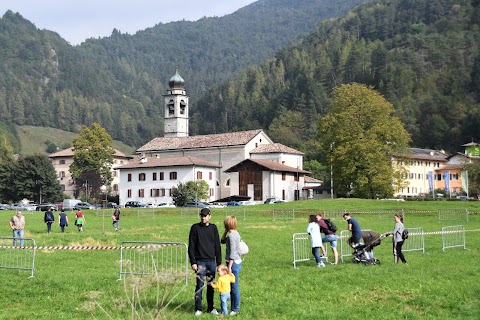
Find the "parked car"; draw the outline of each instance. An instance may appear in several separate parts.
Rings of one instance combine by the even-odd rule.
[[[175,208],[176,206],[171,202],[167,202],[165,203],[159,203],[157,207],[162,208]]]
[[[82,201],[75,199],[64,199],[62,208],[65,210],[74,210],[76,205]]]
[[[156,208],[157,206],[157,204],[155,203],[147,203],[146,206],[146,208]]]
[[[118,208],[118,204],[114,202],[108,202],[107,204],[107,208]]]
[[[236,201],[231,201],[227,203],[227,206],[241,206],[242,204],[240,202]]]
[[[226,206],[226,204],[220,203],[216,203],[210,202],[209,205],[210,208],[225,208]]]
[[[125,204],[125,208],[145,208],[146,206],[145,204],[138,201],[127,201]]]
[[[9,210],[8,206],[5,204],[0,204],[0,210]]]
[[[272,197],[271,198],[267,198],[264,203],[265,204],[271,204],[276,203],[274,202],[278,200],[279,199]]]
[[[87,202],[78,202],[74,207],[75,210],[95,210],[96,208],[96,206],[91,204]]]
[[[57,211],[57,209],[56,205],[49,203],[43,203],[36,206],[36,211],[48,211],[49,209],[53,211]]]
[[[183,207],[187,207],[204,208],[209,208],[209,204],[205,202],[186,202]]]

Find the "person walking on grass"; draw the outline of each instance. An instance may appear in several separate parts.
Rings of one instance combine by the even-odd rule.
[[[47,233],[50,233],[51,231],[51,226],[54,222],[54,216],[51,208],[48,208],[44,215],[44,221],[47,225]]]
[[[202,313],[202,294],[205,284],[207,284],[206,296],[207,300],[207,312],[218,316],[218,312],[214,307],[214,290],[211,284],[214,280],[217,266],[221,264],[221,251],[219,233],[216,225],[209,222],[211,215],[209,208],[203,208],[200,212],[200,222],[192,225],[190,230],[189,237],[188,253],[191,266],[196,274],[195,303],[195,316],[200,316]]]
[[[233,316],[239,312],[240,306],[239,274],[242,268],[242,259],[239,253],[240,242],[241,238],[239,233],[237,230],[237,220],[235,216],[227,216],[224,221],[224,225],[225,229],[223,234],[221,238],[221,243],[226,244],[226,254],[225,258],[228,269],[228,273],[234,275],[235,279],[231,286],[231,310],[230,315]]]
[[[335,231],[330,230],[322,215],[323,214],[317,214],[316,218],[318,223],[320,227],[320,231],[324,233],[325,235],[322,239],[322,243],[330,243],[331,248],[334,255],[334,265],[338,265],[338,255],[337,246],[338,236]]]
[[[10,219],[9,224],[9,225],[13,232],[13,246],[17,246],[17,239],[19,239],[19,243],[22,248],[24,245],[24,237],[25,219],[21,211],[17,211],[15,215]]]
[[[221,308],[221,312],[222,316],[228,315],[228,302],[231,297],[231,286],[236,282],[235,276],[229,272],[229,268],[225,265],[222,264],[217,267],[218,280],[217,278],[216,283],[211,284],[212,288],[217,289],[220,294]]]
[[[348,239],[348,243],[352,248],[356,249],[360,244],[360,242],[362,238],[362,231],[360,226],[357,220],[351,217],[349,213],[343,213],[343,218],[347,221],[348,225],[348,229],[352,234],[350,238]]]
[[[62,234],[63,233],[65,232],[65,227],[67,226],[68,228],[69,220],[68,222],[68,217],[65,212],[63,208],[59,214],[59,218],[58,216],[59,221],[59,225],[61,229]]]
[[[83,230],[83,225],[84,225],[86,221],[83,213],[79,208],[75,216],[75,224],[77,227],[79,232],[82,232]]]
[[[394,217],[395,224],[393,232],[386,233],[385,235],[387,236],[392,235],[394,261],[397,265],[399,259],[403,262],[401,263],[407,264],[407,263],[402,251],[402,248],[404,241],[403,237],[402,239],[403,230],[404,232],[403,217],[399,214],[395,214]]]
[[[115,231],[119,231],[120,229],[120,210],[117,208],[116,208],[112,216],[112,221],[113,219],[112,225],[115,229]]]
[[[322,255],[325,255],[325,250],[322,241],[319,224],[317,223],[317,219],[315,215],[309,215],[309,223],[306,231],[310,236],[310,242],[312,250],[312,254],[314,255],[317,265],[317,267],[326,267],[319,253],[319,248],[323,249],[322,250]]]

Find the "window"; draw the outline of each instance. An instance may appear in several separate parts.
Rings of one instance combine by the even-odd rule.
[[[139,189],[138,192],[138,197],[143,198],[144,196],[144,189]]]
[[[166,190],[164,189],[160,189],[160,196],[164,197],[165,195],[166,197]]]
[[[209,194],[210,196],[214,196],[214,189],[212,188],[210,188],[210,193]]]
[[[177,172],[170,172],[170,180],[176,180],[177,178]]]
[[[127,177],[127,181],[130,182],[132,181],[132,175],[130,172]]]
[[[130,198],[132,197],[132,191],[133,190],[129,189],[127,191],[127,197]]]
[[[195,176],[197,176],[197,180],[202,180],[203,175],[201,171],[197,171],[197,175]]]
[[[118,191],[118,184],[114,184],[113,187],[113,191]]]
[[[209,180],[212,180],[213,178],[213,172],[209,172]]]
[[[61,191],[64,192],[65,190],[65,185],[61,184],[63,185],[59,185],[61,186]]]
[[[59,174],[59,175],[62,180],[65,176],[65,171],[60,171]]]
[[[155,181],[157,180],[157,174],[155,171],[152,175],[152,180]]]
[[[230,179],[227,179],[226,184],[226,186],[230,186]]]
[[[442,174],[436,174],[436,180],[441,181],[442,179]]]
[[[160,189],[151,189],[150,196],[153,197],[159,197],[160,195]]]
[[[164,172],[160,172],[159,175],[159,180],[164,180]]]
[[[138,176],[139,181],[145,181],[146,177],[145,173],[139,173],[139,178]]]
[[[112,176],[115,177],[117,176],[117,172],[115,169],[112,173]]]
[[[299,174],[298,173],[294,175],[294,181],[299,181]]]
[[[181,100],[180,103],[180,114],[184,115],[185,113],[186,108],[186,104],[184,100]]]
[[[285,181],[286,179],[286,173],[284,172],[282,172],[282,181]]]
[[[65,160],[61,160],[60,159],[59,164],[65,164]]]

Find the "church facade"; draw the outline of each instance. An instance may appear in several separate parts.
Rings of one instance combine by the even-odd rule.
[[[209,201],[227,200],[233,196],[241,196],[257,202],[262,202],[272,197],[287,201],[291,201],[301,199],[305,175],[309,173],[303,169],[303,153],[278,143],[274,143],[262,129],[208,135],[190,136],[188,131],[189,119],[188,115],[189,107],[189,100],[186,94],[184,81],[177,71],[170,80],[167,92],[164,96],[165,110],[165,119],[164,136],[155,138],[136,150],[139,159],[158,159],[165,159],[190,157],[206,161],[208,168],[214,168],[214,189]],[[135,165],[131,164],[120,168],[120,189],[125,187],[122,182],[130,170],[136,170]],[[146,202],[133,197],[129,199],[120,199],[121,203],[134,200]],[[141,188],[140,182],[138,186],[130,184],[129,188]],[[188,170],[196,170],[194,165]],[[131,195],[138,194],[133,189]]]

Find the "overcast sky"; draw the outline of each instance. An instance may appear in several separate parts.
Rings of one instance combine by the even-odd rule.
[[[25,18],[32,22],[37,28],[50,30],[56,32],[73,45],[79,44],[88,38],[110,36],[113,29],[117,29],[124,33],[134,34],[137,30],[143,30],[160,22],[165,23],[184,19],[192,21],[197,20],[203,17],[222,16],[231,13],[257,0],[185,0],[181,1],[169,0],[0,0],[0,13],[1,17],[8,9],[19,13]]]

